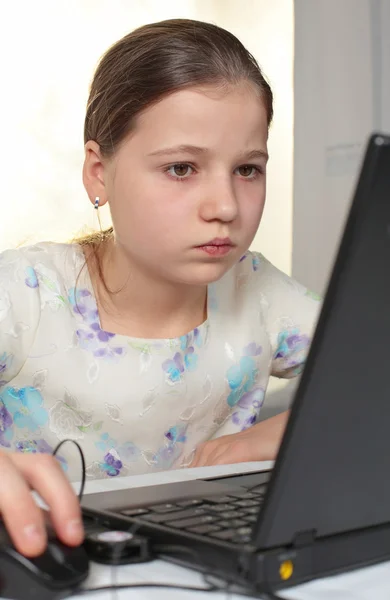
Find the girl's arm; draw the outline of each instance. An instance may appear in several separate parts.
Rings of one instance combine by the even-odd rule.
[[[190,466],[197,467],[245,462],[275,460],[290,413],[289,410],[275,416],[260,422],[248,429],[238,433],[224,436],[201,444],[196,451],[194,459]]]

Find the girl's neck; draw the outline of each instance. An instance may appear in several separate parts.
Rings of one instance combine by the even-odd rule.
[[[171,282],[145,272],[141,266],[130,261],[112,240],[104,244],[95,254],[86,251],[90,276],[98,308],[101,328],[106,331],[137,338],[152,339],[176,338],[186,334],[205,321],[207,317],[207,286],[195,286]],[[103,282],[99,273],[98,263],[103,278]]]

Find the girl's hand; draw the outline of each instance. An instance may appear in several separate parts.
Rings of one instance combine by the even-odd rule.
[[[83,531],[80,506],[77,497],[65,476],[57,460],[49,454],[25,454],[0,451],[0,512],[6,528],[19,552],[31,557],[36,556],[43,552],[46,546],[46,531],[43,512],[37,505],[31,494],[31,488],[38,492],[50,509],[50,517],[57,535],[64,543],[72,546],[80,544],[83,540]]]
[[[197,467],[244,462],[275,460],[283,435],[290,411],[286,411],[276,416],[263,421],[242,432],[225,436],[203,443],[197,448],[194,459],[189,467]]]

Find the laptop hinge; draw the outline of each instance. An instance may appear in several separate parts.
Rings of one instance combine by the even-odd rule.
[[[313,552],[317,531],[314,529],[296,533],[291,544],[285,546],[264,551],[259,551],[252,562],[251,567],[252,578],[262,586],[262,591],[269,592],[274,586],[287,585],[293,585],[296,580],[304,580],[307,575],[313,572]]]
[[[316,534],[317,533],[315,529],[310,529],[312,530],[308,530],[297,533],[294,538],[292,544],[293,548],[302,548],[300,547],[308,546],[315,542]]]

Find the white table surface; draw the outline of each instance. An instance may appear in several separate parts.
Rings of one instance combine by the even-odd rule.
[[[378,565],[311,582],[279,593],[281,597],[292,600],[390,600],[390,561]],[[93,587],[116,584],[147,583],[145,582],[200,586],[204,585],[202,577],[199,573],[163,561],[159,560],[144,564],[112,567],[91,563],[91,573],[84,587]],[[200,479],[237,473],[256,471],[272,467],[272,463],[251,463],[175,471],[87,482],[85,493],[108,490],[146,486],[186,480]],[[110,591],[73,596],[74,600],[136,600],[195,600],[208,598],[218,600],[237,600],[245,598],[237,594],[193,592],[188,591],[152,588],[135,588],[134,590]],[[78,490],[78,483],[73,486]]]
[[[292,600],[390,600],[390,561],[376,566],[315,581],[279,592],[280,597]],[[162,561],[133,566],[107,567],[91,563],[91,572],[85,587],[93,587],[103,585],[154,582],[201,586],[203,582],[200,574]],[[74,600],[199,600],[243,600],[248,597],[224,593],[208,593],[152,588],[137,588],[130,590],[104,592],[73,596]]]

